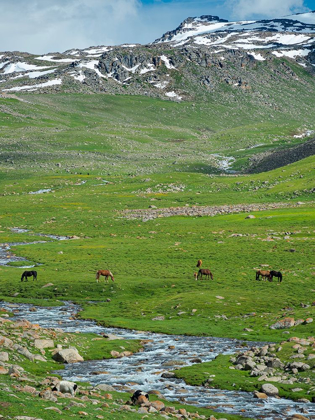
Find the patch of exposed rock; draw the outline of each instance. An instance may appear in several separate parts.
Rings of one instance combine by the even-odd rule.
[[[281,167],[285,166],[313,155],[315,154],[315,138],[313,138],[300,145],[273,152],[269,152],[261,154],[256,155],[250,159],[251,163],[250,167],[247,172],[252,173],[259,173],[269,171]]]
[[[248,213],[258,211],[290,207],[298,207],[299,203],[285,202],[277,202],[279,203],[259,204],[260,203],[250,204],[227,205],[219,206],[199,206],[185,207],[155,208],[146,209],[126,210],[122,212],[125,218],[133,220],[140,219],[143,221],[147,221],[162,217],[185,216],[198,217],[237,213]]]
[[[310,336],[307,340],[293,337],[280,345],[268,344],[262,347],[253,347],[245,352],[241,352],[230,358],[230,362],[235,366],[231,367],[238,370],[250,371],[250,376],[258,377],[258,381],[266,382],[261,387],[260,393],[256,391],[253,395],[257,398],[267,398],[264,396],[276,396],[280,392],[273,383],[284,384],[293,384],[302,380],[304,383],[312,381],[304,375],[302,379],[299,373],[311,370],[313,365],[309,362],[314,358],[308,356],[307,364],[305,360],[301,361],[296,361],[296,355],[304,355],[301,357],[307,359],[304,354],[308,351],[313,351],[315,344],[315,338]],[[295,352],[291,357],[292,361],[284,361],[279,358],[277,354],[282,350],[282,345],[288,342],[294,342],[293,349]]]

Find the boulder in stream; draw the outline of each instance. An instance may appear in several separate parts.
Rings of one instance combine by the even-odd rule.
[[[73,363],[80,362],[84,361],[83,357],[79,354],[77,349],[73,347],[73,348],[59,350],[53,355],[53,359],[59,362],[64,363]]]
[[[279,392],[278,388],[271,384],[265,383],[267,384],[263,384],[261,388],[261,392],[266,394],[268,396],[276,396],[280,393]]]

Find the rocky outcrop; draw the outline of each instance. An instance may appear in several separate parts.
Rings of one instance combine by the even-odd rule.
[[[269,171],[298,161],[313,155],[315,154],[315,137],[299,145],[274,152],[269,152],[265,154],[257,155],[250,159],[250,167],[248,170],[249,173],[257,173]]]

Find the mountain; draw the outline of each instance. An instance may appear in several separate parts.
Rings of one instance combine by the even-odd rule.
[[[35,55],[23,52],[0,52],[0,86],[3,94],[22,92],[85,92],[144,95],[179,101],[199,98],[206,99],[208,95],[219,94],[225,96],[230,94],[226,87],[249,92],[255,96],[265,95],[264,88],[283,83],[296,83],[298,79],[313,89],[315,66],[315,11],[271,20],[230,22],[215,16],[204,16],[186,19],[177,29],[166,33],[160,38],[148,45],[133,44],[116,46],[100,46],[83,49],[74,49],[59,53],[51,53],[44,55]]]

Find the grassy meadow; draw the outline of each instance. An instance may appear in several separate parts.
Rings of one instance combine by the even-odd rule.
[[[311,317],[313,313],[314,241],[314,205],[311,194],[315,186],[313,157],[273,171],[256,175],[220,175],[200,160],[200,153],[219,152],[225,154],[234,147],[239,135],[244,134],[240,145],[247,144],[247,155],[253,142],[261,143],[281,133],[283,141],[295,123],[272,124],[267,119],[260,130],[233,120],[223,128],[223,122],[215,112],[208,116],[209,105],[179,104],[146,98],[92,95],[22,95],[21,100],[11,99],[2,100],[6,107],[1,115],[3,126],[2,133],[0,243],[26,243],[12,248],[13,252],[27,260],[22,265],[35,265],[38,272],[38,282],[21,282],[21,261],[0,268],[0,294],[2,299],[43,303],[70,299],[81,303],[85,309],[80,316],[96,319],[106,325],[174,333],[197,334],[280,341],[284,331],[270,330],[269,325],[288,313],[298,317]],[[138,209],[187,207],[283,203],[293,207],[256,211],[254,219],[246,219],[247,212],[198,217],[160,217],[148,221],[127,219],[125,212]],[[255,281],[255,269],[266,266],[284,273],[283,284]],[[199,257],[214,274],[214,280],[195,281],[193,275]],[[110,269],[115,277],[115,283],[96,283],[95,274],[98,269]],[[292,334],[308,335],[312,328],[311,324],[292,328]],[[43,237],[36,234],[73,236],[77,239],[61,241]],[[29,230],[23,233],[12,231],[14,227]],[[210,120],[213,131],[204,131]],[[48,283],[54,283],[51,287],[41,288]],[[164,317],[163,321],[153,320],[157,317]],[[33,194],[43,189],[47,193]],[[302,309],[301,303],[311,306]],[[172,158],[180,150],[182,155]],[[185,166],[180,160],[184,154]],[[252,332],[243,332],[249,326]],[[291,134],[291,142],[297,141]]]
[[[23,265],[35,265],[39,275],[36,285],[31,281],[21,283],[21,262],[16,262],[0,268],[0,294],[3,299],[37,302],[71,299],[81,303],[85,309],[81,315],[109,325],[175,333],[216,335],[250,339],[281,340],[284,332],[269,329],[272,322],[288,313],[301,317],[312,317],[314,266],[314,206],[311,193],[315,186],[313,157],[273,171],[256,175],[216,175],[217,170],[200,161],[200,153],[218,152],[223,153],[247,144],[247,155],[254,142],[266,143],[276,135],[284,141],[291,131],[290,144],[299,140],[292,137],[292,130],[299,131],[295,121],[271,123],[268,119],[254,128],[255,112],[250,126],[246,125],[245,119],[224,121],[217,109],[208,115],[211,104],[182,104],[145,98],[93,95],[23,95],[19,99],[2,99],[2,133],[0,239],[1,243],[25,242],[25,246],[13,246],[11,251],[27,259]],[[292,207],[255,212],[256,219],[245,219],[247,213],[217,215],[213,217],[159,217],[153,220],[128,220],[125,210],[159,208],[278,203],[292,203]],[[284,273],[283,284],[255,281],[255,269],[266,266]],[[203,267],[212,269],[214,281],[195,281],[193,275],[198,258],[204,261]],[[99,269],[110,269],[115,277],[115,283],[95,283],[95,272]],[[59,241],[35,235],[48,234],[77,237],[71,240]],[[291,333],[310,334],[311,325],[294,327]],[[11,231],[15,227],[29,230],[21,234]],[[173,160],[172,154],[180,150],[182,154]],[[163,321],[151,320],[158,316],[165,317]],[[54,287],[41,288],[50,281]],[[301,307],[301,302],[310,305],[307,309]],[[253,332],[244,332],[244,327],[250,327]],[[46,243],[26,244],[42,240]],[[47,193],[33,194],[46,189]],[[191,162],[184,170],[188,158]]]
[[[0,158],[0,244],[11,244],[11,252],[26,259],[0,267],[0,299],[12,302],[28,302],[41,305],[58,305],[64,300],[74,301],[82,305],[81,317],[94,319],[104,325],[177,334],[222,336],[242,339],[280,342],[292,336],[307,337],[314,334],[314,323],[304,324],[285,330],[274,330],[269,327],[278,320],[288,316],[298,319],[315,318],[315,266],[314,157],[262,174],[221,174],[212,154],[235,157],[234,168],[248,167],[248,158],[255,153],[277,147],[283,147],[305,141],[293,136],[314,127],[312,110],[301,121],[284,112],[274,112],[272,118],[268,109],[254,110],[249,102],[239,113],[214,99],[206,103],[176,103],[149,98],[96,95],[21,95],[18,99],[0,98],[1,147]],[[149,216],[152,209],[193,208],[231,205],[231,214],[160,217],[148,220],[127,218],[128,211],[144,209]],[[255,281],[256,268],[274,269],[283,273],[283,283]],[[203,268],[211,268],[214,280],[193,280],[198,258],[203,260]],[[21,282],[22,266],[34,266],[38,273],[38,281]],[[96,282],[95,276],[97,269],[111,269],[116,282]],[[274,203],[285,203],[287,207],[265,209],[258,207]],[[55,240],[41,234],[68,236],[73,239]],[[234,213],[232,207],[242,203],[245,211]],[[245,210],[248,204],[257,204],[256,212]],[[141,418],[136,414],[128,413],[125,418]],[[27,229],[19,234],[13,228]],[[248,214],[253,214],[255,218],[247,219]],[[28,412],[37,412],[33,407]]]

